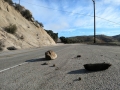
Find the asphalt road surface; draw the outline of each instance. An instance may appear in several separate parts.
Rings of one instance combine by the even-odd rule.
[[[101,46],[95,45],[75,44],[72,44],[68,45],[62,45],[54,46],[39,48],[30,49],[13,51],[5,52],[1,52],[0,55],[0,90],[120,90],[120,47],[118,46]],[[110,68],[104,71],[94,72],[89,72],[84,69],[83,65],[89,63],[101,63],[104,62],[111,63],[112,65]],[[58,58],[54,60],[48,61],[44,59],[44,53],[48,50],[52,50],[56,52],[58,56]],[[46,61],[49,65],[43,65]],[[77,55],[81,55],[81,57],[76,57]],[[55,64],[55,66],[52,65]]]

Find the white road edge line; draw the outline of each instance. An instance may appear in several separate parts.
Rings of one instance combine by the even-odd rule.
[[[0,73],[8,70],[22,65],[25,64],[29,63],[28,62],[24,62],[24,63],[19,64],[5,69],[1,70],[0,69]],[[58,50],[57,52],[61,51],[62,50]],[[41,57],[43,57],[42,55]],[[39,58],[40,58],[40,57],[39,56]]]
[[[7,68],[2,70],[0,70],[0,73],[13,68],[20,66],[29,62],[25,62],[20,64]]]

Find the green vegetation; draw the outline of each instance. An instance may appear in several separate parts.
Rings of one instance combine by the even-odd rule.
[[[21,12],[22,16],[26,18],[27,20],[31,20],[32,16],[31,12],[30,11],[26,9],[27,10],[25,10]]]
[[[119,35],[113,36],[113,38],[118,40],[120,43],[120,33]]]
[[[99,39],[103,41],[104,42],[112,42],[116,39],[113,39],[112,37],[104,35],[97,35],[97,37],[96,35],[97,39]]]
[[[33,17],[31,12],[30,11],[26,9],[22,6],[20,4],[16,4],[15,2],[14,8],[22,14],[22,16],[29,20],[31,20],[32,16]]]
[[[5,27],[5,31],[12,34],[15,34],[17,30],[17,26],[15,24],[13,25],[11,24],[7,27]]]
[[[24,7],[19,4],[16,4],[15,2],[14,8],[21,13],[21,10],[22,12]]]
[[[43,28],[45,26],[40,22],[36,21],[40,26],[41,27]]]
[[[93,43],[94,39],[94,37],[92,36],[82,36],[68,37],[62,37],[64,36],[60,37],[61,41],[64,43],[69,43],[67,44],[72,43]],[[113,45],[111,44],[115,44],[115,43],[120,41],[120,35],[117,35],[112,37],[104,35],[96,35],[96,43],[100,43],[104,44],[102,43],[106,44],[107,43]]]
[[[58,39],[58,33],[55,33],[51,30],[45,30],[51,37],[56,43]]]
[[[60,40],[64,43],[66,44],[69,43],[77,43],[77,40],[75,40],[71,38],[67,38],[63,36],[59,38],[61,39]]]
[[[28,20],[33,22],[37,22],[40,26],[41,27],[43,28],[44,26],[41,22],[35,21],[31,19],[34,19],[31,12],[27,9],[26,9],[22,6],[19,4],[13,3],[12,0],[4,0],[7,2],[12,6],[19,12],[20,12],[22,16],[26,18]]]
[[[10,5],[14,5],[13,4],[12,0],[3,0],[9,3]]]
[[[63,43],[67,44],[74,43],[82,43],[90,40],[92,38],[84,37],[80,38],[79,36],[75,37],[62,37],[64,36],[60,37],[60,39]]]

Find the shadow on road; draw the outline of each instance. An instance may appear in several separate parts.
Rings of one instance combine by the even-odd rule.
[[[67,73],[68,74],[82,74],[91,73],[91,72],[84,69],[79,69],[81,70],[74,70]]]
[[[34,62],[45,61],[49,61],[44,58],[39,58],[37,59],[26,60],[25,62]]]

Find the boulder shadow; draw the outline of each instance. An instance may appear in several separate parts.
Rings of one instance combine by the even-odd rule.
[[[32,59],[24,61],[26,62],[35,62],[46,61],[50,61],[45,58],[39,58],[37,59]]]
[[[52,65],[53,66],[48,66],[51,67],[56,67]]]
[[[73,82],[78,81],[82,81],[78,79],[74,79],[76,80],[73,80]]]
[[[74,70],[67,73],[68,74],[82,74],[91,73],[91,71],[87,71],[86,69],[81,69],[79,70]]]

